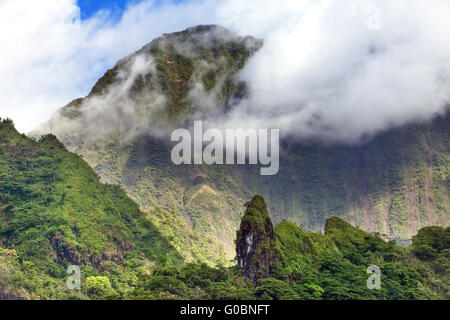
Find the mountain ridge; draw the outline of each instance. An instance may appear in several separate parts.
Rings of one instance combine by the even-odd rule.
[[[231,108],[248,94],[246,86],[235,77],[262,44],[258,39],[219,33],[210,38],[201,37],[200,46],[197,35],[207,33],[216,27],[201,27],[193,28],[157,39],[142,49],[153,56],[152,62],[135,75],[118,83],[112,75],[114,68],[107,72],[94,87],[93,92],[107,97],[102,100],[94,99],[78,100],[62,109],[39,132],[53,132],[72,151],[82,156],[94,169],[104,182],[120,184],[143,211],[148,212],[161,208],[166,214],[150,214],[151,220],[176,242],[179,250],[188,261],[202,261],[212,264],[228,265],[234,256],[234,238],[240,222],[239,207],[254,194],[262,194],[271,204],[269,210],[275,223],[287,219],[310,230],[321,230],[327,217],[335,215],[346,219],[370,232],[379,232],[406,244],[421,227],[428,225],[448,225],[450,208],[448,193],[449,183],[449,114],[437,117],[433,122],[426,124],[412,124],[380,134],[362,146],[324,146],[320,144],[283,140],[285,146],[280,159],[280,174],[269,179],[261,177],[252,166],[176,166],[171,163],[167,129],[186,124],[186,120],[206,112],[216,112],[207,108],[212,103],[219,112]],[[180,38],[198,48],[195,52],[186,51],[186,46],[177,46]],[[190,93],[201,92],[195,99]],[[192,241],[194,233],[201,239]],[[154,134],[148,135],[148,128],[152,129]],[[131,111],[123,106],[133,105]]]
[[[134,264],[137,270],[157,261],[162,256],[175,263],[182,260],[176,251],[132,200],[123,191],[119,186],[100,184],[99,178],[88,164],[78,156],[70,152],[52,135],[45,135],[38,140],[34,140],[17,132],[11,120],[0,120],[0,259],[7,264],[1,268],[0,289],[13,296],[59,298],[71,294],[65,285],[66,269],[69,265],[77,265],[83,269],[83,276],[97,276],[100,272],[108,274],[118,292],[124,292],[130,288],[130,280],[136,270],[130,271],[126,265]],[[124,272],[130,279],[114,277],[119,272]]]
[[[239,264],[230,267],[218,266],[213,268],[204,263],[190,263],[181,257],[166,237],[159,232],[161,225],[151,224],[150,216],[160,214],[169,219],[171,213],[158,209],[145,213],[117,186],[99,184],[98,177],[85,161],[75,154],[68,152],[64,145],[53,135],[46,135],[35,141],[17,132],[11,120],[0,120],[0,299],[261,299],[265,300],[284,299],[448,299],[450,229],[436,226],[422,228],[413,238],[412,246],[405,248],[397,246],[394,241],[386,242],[377,234],[370,234],[337,217],[327,218],[324,233],[307,231],[286,220],[274,225],[271,220],[264,197],[256,195],[244,204],[245,212],[240,221],[235,248]],[[380,267],[382,277],[379,289],[371,290],[367,283],[367,266]],[[70,290],[67,283],[73,276],[68,277],[66,267],[74,263],[80,268],[80,289]],[[244,210],[241,205],[238,213]]]

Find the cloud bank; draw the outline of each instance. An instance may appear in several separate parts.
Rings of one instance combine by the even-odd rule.
[[[21,130],[29,130],[48,118],[52,112],[74,98],[86,95],[99,76],[120,58],[139,48],[164,32],[177,31],[193,25],[212,23],[222,25],[243,35],[251,35],[264,39],[264,46],[251,58],[239,77],[248,83],[250,94],[226,119],[216,119],[216,126],[279,128],[281,134],[337,142],[354,143],[365,139],[381,131],[415,121],[427,120],[444,111],[450,100],[450,44],[446,39],[450,29],[450,22],[447,18],[450,6],[447,0],[419,1],[374,1],[250,0],[246,1],[228,0],[222,2],[202,1],[190,1],[176,5],[169,2],[157,4],[151,1],[144,1],[128,8],[119,22],[112,23],[107,12],[101,12],[89,20],[81,21],[75,1],[65,0],[44,0],[33,6],[27,1],[7,1],[0,3],[0,23],[4,30],[12,30],[0,34],[4,50],[0,52],[0,109],[2,116],[12,116]]]
[[[250,86],[251,98],[243,103],[233,120],[253,119],[256,126],[282,127],[283,132],[306,138],[319,138],[327,141],[358,142],[383,130],[415,121],[429,119],[442,112],[449,102],[450,92],[450,43],[444,39],[450,30],[450,20],[446,18],[450,10],[450,2],[437,0],[428,2],[416,1],[281,1],[279,6],[273,8],[273,1],[247,1],[245,7],[240,7],[237,1],[232,0],[223,9],[222,16],[233,29],[243,32],[250,32],[265,39],[265,45],[249,63],[241,76]]]
[[[144,1],[129,7],[118,21],[111,12],[101,11],[87,20],[80,20],[80,10],[75,0],[43,0],[39,1],[19,0],[0,0],[0,41],[2,45],[0,51],[0,117],[11,117],[20,131],[27,132],[48,119],[54,111],[76,98],[86,96],[92,87],[108,68],[112,68],[118,60],[140,48],[148,42],[164,33],[177,31],[199,23],[208,23],[211,4],[195,1],[180,5],[176,5],[169,2]]]

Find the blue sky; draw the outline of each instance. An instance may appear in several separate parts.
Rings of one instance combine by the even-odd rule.
[[[78,0],[76,4],[80,7],[81,13],[81,19],[86,19],[92,16],[97,12],[105,9],[111,11],[115,17],[119,18],[122,14],[126,8],[128,4],[135,4],[140,2],[143,0]],[[156,0],[155,3],[162,3],[166,2],[177,3],[188,2],[185,0],[175,0],[169,1],[165,0]]]
[[[125,9],[127,4],[131,0],[78,0],[77,4],[80,8],[81,12],[81,18],[84,19],[88,18],[95,14],[98,11],[102,9],[107,9],[115,13],[120,15]],[[133,2],[139,2],[139,0],[133,0]]]

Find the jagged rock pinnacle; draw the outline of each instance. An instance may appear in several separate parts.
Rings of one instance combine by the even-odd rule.
[[[275,248],[275,235],[273,225],[267,210],[263,197],[256,195],[251,201],[246,203],[246,211],[242,219],[239,231],[237,233],[236,248],[237,252],[238,264],[246,277],[250,279],[253,283],[257,284],[259,279],[267,278],[272,269],[275,262],[279,260],[279,256]]]

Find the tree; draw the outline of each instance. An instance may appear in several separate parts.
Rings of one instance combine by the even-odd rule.
[[[85,285],[88,294],[92,296],[99,297],[107,295],[111,295],[115,293],[112,287],[111,286],[109,279],[105,276],[92,276],[86,278]]]

